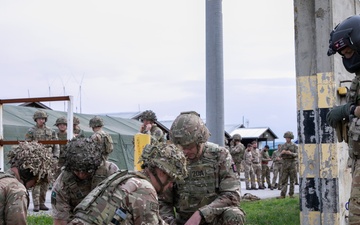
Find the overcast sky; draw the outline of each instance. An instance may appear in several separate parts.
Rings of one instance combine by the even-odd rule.
[[[202,118],[206,117],[205,92],[205,0],[114,0],[98,1],[84,0],[38,1],[32,0],[24,1],[0,1],[0,66],[1,82],[0,99],[70,95],[74,96],[74,111],[88,114],[141,111],[151,109],[157,114],[159,120],[173,119],[182,111],[194,110],[200,113]],[[225,124],[243,124],[250,127],[270,127],[281,140],[285,131],[290,130],[297,134],[296,107],[296,92],[293,1],[284,0],[271,1],[261,0],[253,1],[223,0],[223,13]],[[64,104],[60,102],[49,105],[56,110],[64,110]]]

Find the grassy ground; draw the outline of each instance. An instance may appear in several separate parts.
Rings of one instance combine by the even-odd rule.
[[[267,199],[256,201],[242,201],[241,207],[246,213],[246,217],[247,225],[299,225],[300,223],[299,197],[295,195],[295,198],[275,199]]]
[[[247,225],[299,225],[300,223],[299,198],[296,196],[292,199],[288,198],[282,199],[268,199],[256,201],[242,201],[241,207],[246,213],[246,217]],[[28,216],[28,221],[27,219],[29,225],[52,225],[53,221],[51,217],[45,214],[43,215],[35,215]]]

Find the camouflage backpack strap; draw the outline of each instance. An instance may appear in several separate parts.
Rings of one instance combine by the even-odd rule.
[[[205,148],[207,148],[207,150],[205,154],[204,155],[204,161],[209,161],[214,167],[214,172],[216,181],[215,185],[217,191],[219,188],[220,181],[219,166],[219,159],[220,149],[218,145],[213,143],[208,142],[206,143],[205,144]]]
[[[12,175],[4,172],[0,172],[0,179],[8,177],[16,178]]]
[[[84,198],[82,202],[78,205],[76,207],[74,211],[75,217],[86,221],[90,224],[121,224],[120,222],[125,220],[129,216],[131,216],[125,208],[122,202],[126,195],[127,194],[117,188],[116,193],[118,194],[114,195],[115,189],[119,184],[128,179],[137,176],[142,178],[146,177],[137,172],[119,171],[110,176],[105,180],[103,181]]]

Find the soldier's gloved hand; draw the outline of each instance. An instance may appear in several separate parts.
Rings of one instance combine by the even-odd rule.
[[[327,122],[331,127],[336,128],[340,121],[341,122],[344,118],[348,118],[349,117],[352,104],[351,103],[347,103],[347,104],[341,106],[337,106],[332,109],[327,113],[326,118]]]
[[[354,110],[354,115],[359,118],[360,118],[360,106],[356,106]]]

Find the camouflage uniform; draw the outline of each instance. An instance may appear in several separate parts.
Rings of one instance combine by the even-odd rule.
[[[279,149],[275,151],[274,151],[272,155],[272,159],[273,163],[272,165],[273,169],[273,173],[272,186],[279,189],[280,191],[281,174],[282,164],[282,160],[280,156],[281,150]],[[277,183],[277,179],[279,176],[279,183]]]
[[[238,215],[240,217],[244,216],[243,212],[239,210],[240,198],[240,184],[238,175],[231,166],[232,162],[231,156],[227,150],[212,143],[208,142],[205,145],[204,151],[201,158],[197,161],[188,165],[189,176],[182,182],[175,182],[172,192],[167,192],[163,199],[160,200],[161,206],[161,217],[171,225],[175,220],[177,224],[184,224],[191,216],[195,211],[199,210],[203,216],[204,224],[229,224],[224,222],[224,217]],[[172,208],[174,205],[176,213],[176,219]],[[239,220],[237,224],[242,224]]]
[[[252,148],[252,156],[253,158],[252,165],[254,173],[255,174],[259,189],[263,189],[262,182],[261,173],[262,175],[262,168],[260,162],[260,152],[258,148]]]
[[[84,138],[85,136],[84,131],[80,128],[79,123],[80,125],[80,121],[79,118],[74,116],[73,119],[73,133],[74,137],[79,138]]]
[[[162,130],[155,124],[152,124],[150,131],[142,130],[142,132],[140,133],[147,134],[151,135],[151,144],[161,143],[165,141],[164,134]]]
[[[51,201],[53,212],[53,219],[64,220],[69,221],[73,215],[73,210],[85,197],[93,189],[103,180],[112,174],[118,171],[118,167],[114,163],[106,161],[104,165],[100,166],[96,171],[94,175],[91,180],[81,180],[76,177],[72,172],[67,171],[63,171],[55,182],[52,190]]]
[[[271,159],[269,155],[268,150],[263,149],[261,152],[261,157],[262,175],[262,186],[265,187],[265,178],[267,184],[269,189],[270,187],[271,191],[273,188],[271,184],[270,177],[270,169],[268,165],[268,162],[272,160]]]
[[[290,186],[289,195],[291,198],[294,194],[294,188],[296,176],[296,159],[298,156],[298,148],[294,143],[290,141],[289,143],[287,142],[281,146],[281,151],[291,151],[291,154],[289,154],[281,153],[280,155],[283,160],[281,179],[281,184],[280,184],[282,188],[281,191],[281,197],[285,197],[287,192],[288,182],[289,178],[290,180]],[[285,138],[288,137],[293,136],[291,132],[286,132],[284,136]]]
[[[150,130],[146,130],[146,126],[145,123],[141,126],[140,133],[147,134],[151,135],[151,144],[156,144],[166,142],[166,140],[163,132],[155,123],[155,122],[157,119],[156,115],[154,112],[150,110],[145,110],[147,111],[144,111],[141,117],[141,121],[144,122],[144,120],[150,121],[147,123],[151,123],[151,128]]]
[[[231,146],[230,153],[236,166],[237,171],[240,176],[241,166],[245,150],[245,148],[243,144],[239,142],[234,146],[232,148]]]
[[[113,150],[113,141],[110,135],[104,131],[102,130],[98,130],[100,131],[97,131],[93,134],[92,134],[90,138],[94,140],[99,142],[102,147],[102,153],[104,160],[107,160],[110,154]]]
[[[22,183],[21,184],[17,178],[16,180],[15,174],[10,170],[5,173],[0,173],[0,224],[3,225],[7,224],[25,225],[27,224],[27,210],[29,202],[29,198],[28,193],[26,189]]]
[[[105,180],[84,199],[75,209],[75,215],[73,220],[69,223],[70,225],[101,224],[132,224],[136,225],[149,224],[153,225],[160,224],[166,224],[161,218],[159,214],[158,191],[153,186],[153,182],[157,182],[158,185],[163,185],[165,184],[154,179],[159,175],[155,170],[156,167],[167,174],[168,180],[174,180],[175,179],[182,180],[187,173],[186,168],[186,159],[182,151],[174,145],[164,145],[159,146],[151,145],[147,145],[143,151],[141,159],[143,163],[143,171],[139,172],[134,172],[120,171],[112,175]],[[153,176],[152,180],[150,176],[151,172]]]
[[[49,128],[44,124],[41,128],[36,125],[30,128],[26,134],[25,136],[25,140],[28,141],[51,140],[58,140],[58,138],[55,132],[55,131],[50,128]],[[40,208],[44,208],[46,211],[45,203],[47,190],[49,189],[49,182],[44,182],[40,185],[36,185],[32,190],[32,195],[34,206],[35,209],[40,206]],[[52,151],[53,157],[54,157],[58,159],[59,158],[60,150],[59,146],[60,145],[57,144],[53,145],[44,145],[51,153]],[[34,117],[35,123],[37,118],[35,118],[38,113],[43,114],[47,120],[47,114],[44,112],[40,110],[40,111],[35,112]],[[54,166],[55,169],[57,166],[57,162]]]
[[[160,199],[160,213],[163,219],[170,224],[176,224],[180,225],[185,223],[194,215],[198,219],[197,214],[201,215],[201,224],[209,224],[214,225],[221,224],[225,225],[245,223],[245,213],[239,208],[240,202],[240,184],[239,175],[235,171],[234,165],[230,154],[228,150],[213,143],[207,142],[210,133],[198,114],[194,111],[181,113],[174,121],[170,130],[170,140],[174,143],[183,146],[194,145],[198,152],[195,160],[189,160],[187,168],[189,176],[185,178],[183,182],[175,182],[172,189],[165,192]]]
[[[253,158],[252,156],[252,152],[250,151],[245,150],[244,157],[245,180],[246,188],[247,190],[252,189],[257,189],[256,186],[255,180],[255,176],[252,165]],[[251,188],[250,186],[251,184]]]
[[[104,125],[103,119],[97,116],[94,116],[89,122],[89,126],[93,129],[94,133],[90,138],[93,140],[94,140],[99,143],[100,143],[101,147],[101,153],[104,160],[107,160],[109,155],[113,150],[113,141],[110,135],[104,131],[103,132],[102,128]]]
[[[53,212],[53,220],[70,221],[73,214],[73,211],[76,205],[80,203],[83,198],[102,181],[118,170],[118,168],[114,163],[102,160],[101,147],[97,142],[91,139],[79,138],[71,140],[66,146],[66,160],[64,168],[57,180],[55,182],[52,190],[51,201]],[[76,173],[80,171],[85,172],[89,174],[89,177],[80,179]]]

